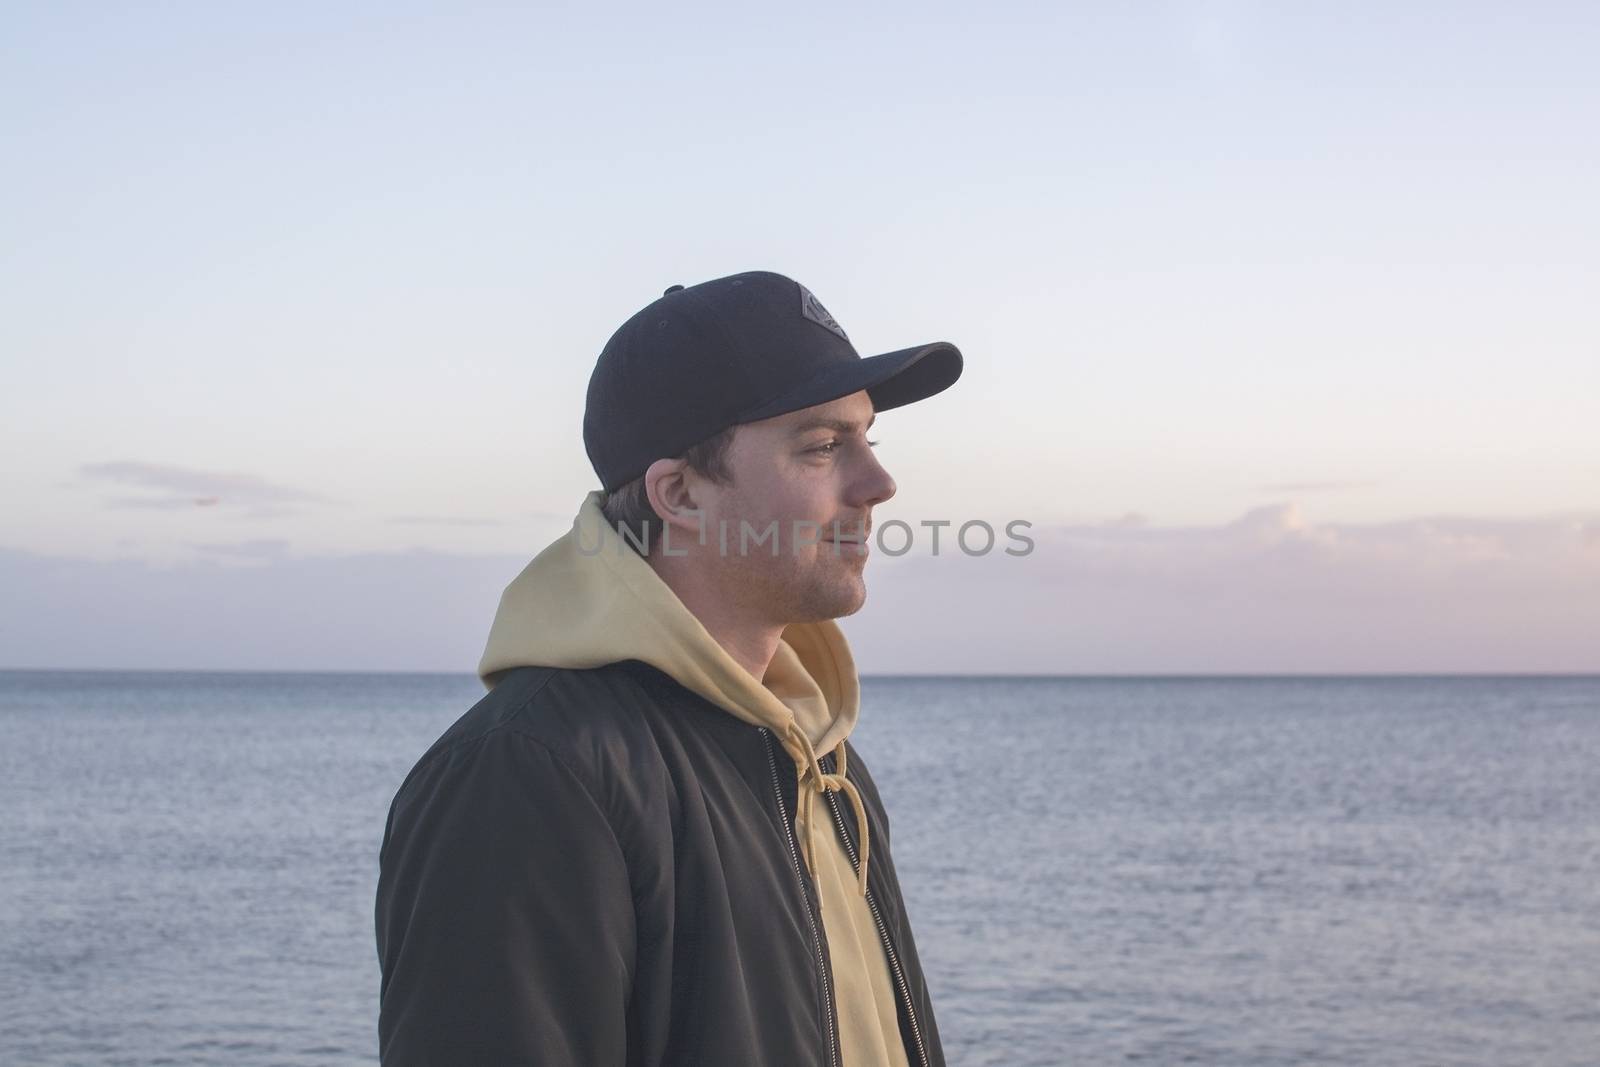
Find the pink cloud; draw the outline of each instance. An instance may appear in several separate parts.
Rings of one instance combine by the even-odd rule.
[[[999,550],[974,558],[955,550],[949,530],[941,556],[874,557],[867,566],[869,599],[863,612],[843,620],[862,673],[1365,673],[1600,672],[1600,514],[1517,519],[1432,516],[1376,525],[1312,522],[1294,503],[1277,503],[1214,526],[1160,527],[1148,521],[1033,528],[1034,552],[1015,558]],[[0,549],[0,633],[7,634],[5,666],[472,671],[502,589],[528,559],[419,552],[297,558],[271,539],[206,545],[208,559],[161,569],[133,560],[98,562]],[[231,558],[251,566],[218,565]]]

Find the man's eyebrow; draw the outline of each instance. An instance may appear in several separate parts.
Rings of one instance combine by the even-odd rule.
[[[857,432],[859,424],[851,420],[831,418],[813,418],[795,427],[790,431],[790,435],[797,437],[808,432],[818,429],[830,429],[841,434],[851,434]],[[875,412],[868,420],[864,427],[859,427],[863,431],[871,428],[876,418]]]

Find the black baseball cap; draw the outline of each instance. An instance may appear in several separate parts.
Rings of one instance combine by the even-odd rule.
[[[585,448],[606,493],[640,476],[657,459],[674,457],[731,426],[766,419],[867,390],[876,412],[902,406],[942,392],[959,378],[964,363],[960,351],[951,343],[937,342],[862,358],[836,320],[804,285],[776,273],[755,270],[689,286],[676,285],[626,321],[606,343],[589,381],[583,427]]]

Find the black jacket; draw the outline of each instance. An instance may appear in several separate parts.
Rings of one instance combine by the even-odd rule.
[[[630,660],[588,670],[528,667],[512,670],[432,746],[404,781],[392,805],[380,859],[375,927],[382,972],[379,1034],[384,1065],[568,1064],[596,1067],[673,1064],[738,1067],[838,1065],[838,1052],[826,935],[792,829],[797,790],[792,765],[769,730],[734,718],[653,666]],[[861,793],[871,838],[868,895],[887,947],[905,1049],[912,1067],[944,1064],[937,1028],[893,865],[889,823],[866,765],[848,741],[847,777]],[[829,792],[825,802],[855,861],[859,835],[851,807]]]

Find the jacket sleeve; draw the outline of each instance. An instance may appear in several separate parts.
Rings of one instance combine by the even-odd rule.
[[[382,846],[376,905],[377,942],[381,966],[379,1046],[384,1067],[458,1066],[467,1064],[622,1065],[626,1057],[626,1014],[634,966],[635,918],[626,863],[607,817],[586,784],[538,739],[500,729],[432,755],[416,769],[395,798]]]

